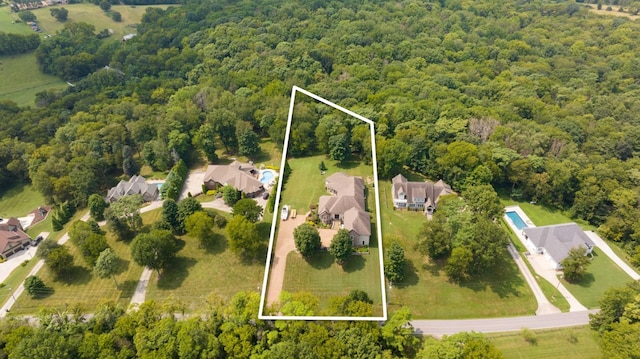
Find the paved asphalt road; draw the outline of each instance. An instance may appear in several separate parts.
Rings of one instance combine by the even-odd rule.
[[[414,328],[415,334],[440,336],[446,334],[454,334],[460,332],[465,332],[472,331],[485,333],[498,332],[517,331],[523,328],[534,329],[544,329],[585,325],[589,323],[589,314],[598,312],[596,310],[572,312],[534,316],[482,319],[454,320],[414,320],[411,322]]]

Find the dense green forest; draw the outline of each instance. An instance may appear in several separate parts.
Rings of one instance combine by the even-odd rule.
[[[278,145],[283,144],[291,87],[295,84],[363,115],[376,123],[379,174],[386,179],[408,169],[434,179],[442,178],[457,190],[490,183],[499,193],[557,208],[598,226],[604,238],[621,242],[636,264],[640,266],[640,231],[638,197],[640,186],[640,44],[637,40],[640,24],[624,17],[602,17],[573,2],[533,1],[412,0],[400,1],[300,1],[246,0],[242,1],[190,1],[165,10],[149,8],[137,30],[139,35],[125,42],[99,41],[92,25],[71,22],[50,41],[42,42],[34,52],[42,71],[76,83],[63,92],[40,92],[33,107],[23,109],[8,101],[0,102],[0,189],[29,180],[51,204],[69,203],[84,208],[91,193],[104,194],[132,159],[164,172],[183,158],[188,164],[200,157],[216,160],[216,148],[233,155],[245,150],[247,139],[268,138]],[[292,154],[328,153],[325,143],[332,138],[348,143],[353,153],[367,153],[368,134],[355,125],[337,125],[335,115],[308,101],[296,106],[297,126],[292,129]],[[269,340],[238,325],[238,335]]]

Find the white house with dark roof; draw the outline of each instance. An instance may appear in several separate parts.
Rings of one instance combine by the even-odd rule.
[[[216,189],[222,186],[229,185],[242,192],[249,197],[254,197],[264,191],[264,185],[257,178],[259,172],[252,164],[242,163],[234,160],[230,165],[209,165],[204,176],[204,185],[209,189]]]
[[[116,187],[109,189],[106,199],[109,202],[114,202],[121,198],[121,197],[136,194],[140,194],[145,202],[150,202],[156,200],[159,194],[158,184],[152,183],[147,183],[145,178],[141,176],[135,175],[128,181],[121,180]]]
[[[371,234],[371,222],[369,213],[365,209],[365,185],[362,177],[350,176],[341,172],[337,172],[326,178],[325,183],[326,190],[333,195],[319,197],[318,214],[323,223],[328,224],[335,222],[339,222],[342,227],[349,231],[354,246],[368,246]]]
[[[400,209],[417,210],[423,211],[427,214],[432,214],[435,210],[440,196],[453,193],[452,188],[441,180],[434,183],[429,181],[423,182],[415,182],[409,181],[403,176],[399,174],[392,179],[392,192],[394,208]]]
[[[556,270],[562,269],[561,262],[567,257],[570,250],[577,247],[584,247],[586,250],[586,255],[590,254],[595,246],[593,240],[575,223],[568,223],[566,224],[553,225],[540,227],[524,228],[523,231],[526,246],[531,252],[543,254]]]

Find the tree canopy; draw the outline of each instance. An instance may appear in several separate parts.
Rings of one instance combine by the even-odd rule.
[[[131,244],[131,255],[134,261],[138,264],[157,271],[159,275],[164,268],[175,258],[178,248],[175,238],[171,232],[166,230],[153,230],[149,233],[141,233],[134,238]]]
[[[293,237],[296,248],[301,255],[305,257],[309,256],[316,252],[320,248],[321,244],[321,240],[320,235],[317,229],[308,223],[304,223],[294,229],[293,233]]]

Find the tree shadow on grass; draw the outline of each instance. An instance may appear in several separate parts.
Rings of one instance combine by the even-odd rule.
[[[182,250],[185,246],[186,244],[185,240],[181,239],[182,238],[177,238],[176,241],[176,245],[178,249],[178,251]]]
[[[585,273],[579,280],[573,281],[566,281],[569,283],[575,285],[577,285],[584,288],[590,288],[595,281],[595,276],[591,273]]]
[[[312,256],[305,257],[306,262],[314,268],[317,269],[327,269],[331,267],[334,261],[333,256],[329,253],[325,251],[321,251],[310,255]]]
[[[496,266],[473,278],[459,283],[460,286],[471,289],[476,292],[483,291],[489,288],[501,298],[514,297],[520,297],[523,293],[519,290],[525,283],[518,270],[516,264],[512,261],[510,256],[505,251],[503,256],[499,260]]]
[[[54,294],[55,293],[55,289],[51,287],[46,286],[40,289],[39,289],[36,295],[35,295],[31,297],[35,300],[40,300],[45,299]]]
[[[182,284],[189,274],[190,268],[194,266],[197,262],[195,259],[188,257],[176,257],[166,268],[162,270],[162,275],[158,278],[157,285],[159,289],[170,290],[179,288]]]
[[[118,261],[117,270],[115,274],[117,275],[123,273],[127,271],[131,262],[129,260],[122,258],[118,257]]]
[[[404,279],[400,282],[394,282],[393,285],[399,288],[404,288],[417,285],[419,281],[419,276],[417,272],[417,269],[411,260],[405,260],[404,271]]]
[[[270,237],[271,225],[270,221],[269,223],[265,222],[257,222],[256,225],[257,232],[261,239],[263,239],[268,242],[268,241]]]
[[[66,274],[57,280],[65,283],[71,285],[80,285],[87,284],[92,278],[92,273],[87,268],[80,266],[73,266]]]
[[[120,282],[118,283],[118,287],[120,291],[119,299],[130,299],[133,295],[137,286],[138,282],[137,280],[125,280],[127,281]],[[114,285],[115,287],[115,282]]]
[[[351,255],[350,257],[346,259],[344,263],[342,265],[343,270],[346,272],[350,273],[361,270],[365,267],[366,260],[364,259],[362,255]]]
[[[204,246],[206,253],[211,254],[217,254],[222,253],[227,250],[228,246],[228,242],[227,238],[223,235],[219,233],[214,232],[210,242]]]
[[[251,160],[255,163],[268,162],[266,161],[270,160],[270,156],[269,153],[266,152],[261,149],[257,152],[257,153],[252,156],[251,155]]]
[[[440,276],[445,264],[446,264],[446,260],[442,259],[437,259],[439,260],[431,260],[428,262],[422,264],[421,267],[424,270],[428,271],[431,275],[435,277]]]
[[[352,169],[358,167],[361,163],[360,161],[354,160],[347,160],[349,161],[344,161],[340,163],[336,163],[336,167],[340,169]]]

